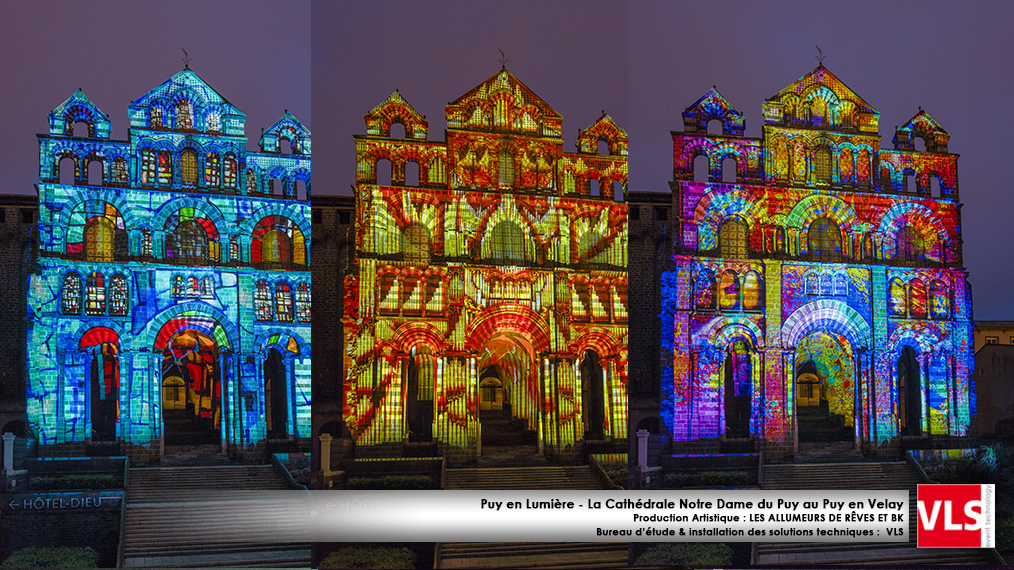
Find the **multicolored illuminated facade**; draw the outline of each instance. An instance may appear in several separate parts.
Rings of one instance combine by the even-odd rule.
[[[441,455],[471,459],[497,443],[491,435],[494,420],[501,432],[505,422],[546,457],[577,455],[592,441],[625,449],[627,432],[627,207],[623,199],[627,182],[627,135],[605,113],[578,135],[577,152],[563,152],[562,117],[505,68],[446,106],[446,141],[427,141],[428,123],[397,91],[366,115],[367,135],[356,135],[357,169],[354,267],[345,282],[345,358],[344,421],[360,452],[399,456],[407,445],[432,443]],[[391,184],[378,184],[378,173],[391,170]],[[392,124],[404,127],[404,137],[391,137]]]
[[[245,116],[188,67],[129,105],[129,139],[110,140],[110,119],[79,90],[49,114],[50,133],[39,136],[39,271],[29,279],[29,306],[27,416],[42,455],[90,452],[103,446],[144,459],[158,458],[167,444],[216,443],[235,457],[257,457],[269,441],[297,441],[310,436],[310,287],[309,256],[310,132],[287,112],[260,136],[260,152],[246,151]]]
[[[970,436],[976,412],[971,370],[971,298],[962,261],[956,154],[948,153],[948,134],[922,109],[894,134],[892,150],[880,148],[879,113],[821,65],[764,102],[762,137],[745,138],[743,116],[714,88],[684,111],[684,132],[674,132],[674,180],[671,185],[678,216],[674,261],[677,269],[662,275],[663,384],[662,412],[677,453],[750,448],[791,455],[801,439],[844,439],[867,451],[892,448],[900,439]],[[709,121],[721,122],[721,134],[708,134]],[[926,150],[917,150],[916,139],[922,140]]]

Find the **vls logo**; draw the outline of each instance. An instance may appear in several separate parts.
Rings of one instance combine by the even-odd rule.
[[[919,485],[917,493],[917,546],[921,548],[941,547],[946,548],[995,548],[995,485],[938,484],[940,485]]]

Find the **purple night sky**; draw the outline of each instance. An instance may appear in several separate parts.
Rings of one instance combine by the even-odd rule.
[[[364,115],[396,89],[430,122],[430,139],[443,139],[445,105],[498,70],[499,48],[508,55],[508,69],[564,116],[565,150],[572,150],[577,130],[590,124],[604,108],[630,135],[629,190],[666,192],[672,176],[672,143],[669,130],[682,130],[681,112],[714,85],[747,118],[747,136],[760,136],[762,101],[817,66],[815,44],[823,50],[826,66],[880,112],[881,145],[891,149],[894,126],[903,124],[922,107],[951,134],[949,149],[958,154],[965,260],[973,287],[975,317],[982,320],[1014,319],[1014,305],[1007,300],[1014,277],[1014,264],[997,256],[1014,242],[1014,197],[995,169],[1012,161],[1011,96],[1014,91],[1013,3],[1006,2],[953,3],[949,2],[687,2],[639,0],[635,2],[369,2],[315,3],[313,7],[313,93],[317,118],[315,167],[318,193],[349,195],[354,181],[354,134],[365,133]]]
[[[247,149],[256,150],[261,128],[267,128],[287,110],[312,130],[310,119],[310,1],[280,2],[269,1],[82,2],[78,1],[28,2],[0,0],[0,32],[5,52],[0,61],[0,116],[7,132],[0,140],[0,193],[33,195],[38,178],[38,145],[35,134],[48,132],[48,114],[79,88],[111,119],[113,139],[127,138],[127,108],[130,103],[183,69],[183,47],[190,54],[190,68],[246,115]]]

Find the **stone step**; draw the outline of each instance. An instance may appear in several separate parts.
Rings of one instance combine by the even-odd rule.
[[[628,545],[624,543],[441,543],[437,568],[614,568],[628,565]]]
[[[599,489],[606,488],[588,465],[583,466],[507,467],[448,469],[445,475],[445,488],[450,489]]]

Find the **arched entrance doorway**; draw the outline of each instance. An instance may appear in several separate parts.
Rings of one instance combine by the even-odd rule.
[[[603,369],[598,355],[595,351],[586,350],[580,366],[583,407],[582,411],[584,430],[584,439],[603,439],[604,418],[605,408]]]
[[[855,362],[850,344],[846,338],[835,332],[824,330],[812,331],[801,339],[796,348],[795,391],[799,441],[853,441],[855,436]]]
[[[117,436],[116,429],[119,416],[119,398],[120,380],[118,335],[111,329],[104,327],[97,327],[89,330],[83,335],[79,343],[79,348],[87,352],[86,371],[88,382],[88,412],[91,428],[89,435],[92,442],[114,442]]]
[[[481,425],[481,441],[483,448],[491,446],[536,445],[538,377],[533,365],[534,357],[530,342],[519,333],[505,330],[496,334],[483,345],[479,360],[479,417]]]
[[[436,365],[435,360],[426,347],[421,347],[413,351],[408,360],[406,374],[406,410],[408,430],[408,437],[410,442],[429,442],[433,440],[434,400]]]
[[[267,435],[268,439],[283,439],[288,437],[289,404],[287,371],[280,351],[273,347],[268,349],[263,366],[264,396],[264,404]]]
[[[745,438],[750,437],[750,420],[752,413],[752,369],[749,346],[745,340],[737,339],[729,347],[726,354],[723,373],[724,383],[725,433],[727,438]]]
[[[162,388],[162,402],[165,443],[169,445],[204,444],[217,443],[221,440],[221,370],[219,360],[219,348],[214,340],[202,332],[192,329],[183,329],[177,331],[163,347],[160,368],[160,377]]]
[[[898,413],[900,434],[904,436],[918,436],[922,434],[921,420],[922,416],[922,397],[921,376],[916,352],[911,346],[905,345],[902,350],[897,363],[898,395]]]

